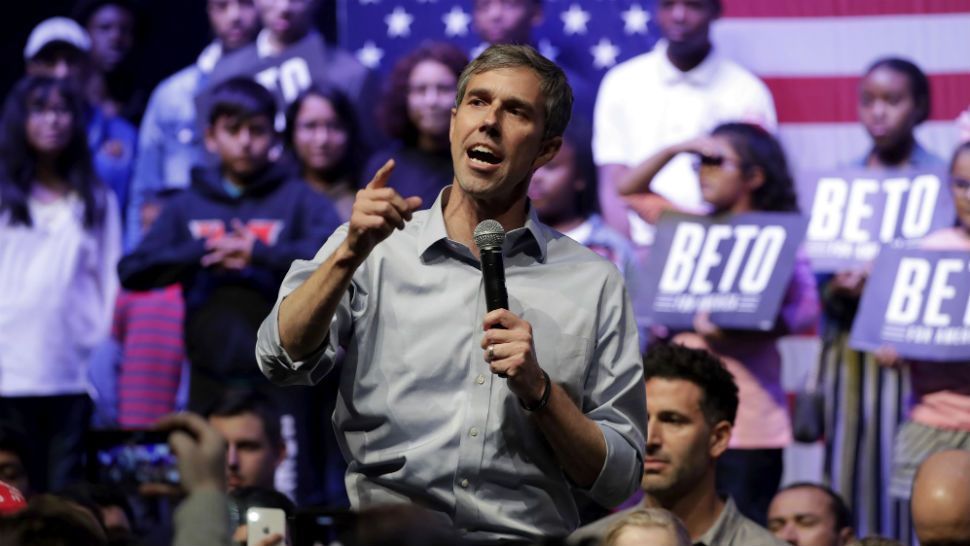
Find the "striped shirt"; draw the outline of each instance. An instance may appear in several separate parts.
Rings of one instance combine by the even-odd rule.
[[[122,351],[118,384],[119,424],[122,428],[141,428],[154,425],[158,418],[173,411],[185,354],[182,333],[184,305],[180,286],[176,284],[160,289],[143,292],[122,291],[117,300],[112,330],[112,335],[120,345]]]

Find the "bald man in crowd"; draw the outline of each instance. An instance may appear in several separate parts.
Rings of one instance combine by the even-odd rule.
[[[948,450],[934,453],[919,467],[914,482],[911,498],[913,524],[921,546],[970,546],[970,451]]]

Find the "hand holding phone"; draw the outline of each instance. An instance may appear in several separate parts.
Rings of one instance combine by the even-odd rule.
[[[247,546],[269,546],[281,544],[286,533],[286,517],[283,510],[275,508],[249,508],[246,513],[247,533]]]

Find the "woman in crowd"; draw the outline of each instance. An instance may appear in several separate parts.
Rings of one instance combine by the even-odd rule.
[[[290,158],[296,166],[302,178],[315,190],[329,198],[333,203],[342,221],[349,219],[359,180],[360,168],[364,155],[357,121],[353,106],[346,96],[337,89],[313,86],[301,94],[287,109],[284,139]]]
[[[449,144],[449,130],[451,111],[456,97],[458,77],[468,61],[466,55],[454,45],[441,42],[432,42],[423,45],[397,62],[390,75],[378,112],[378,121],[385,133],[396,142],[390,147],[379,151],[368,162],[363,174],[370,177],[390,158],[394,158],[396,163],[394,172],[388,184],[405,196],[421,196],[425,209],[431,206],[444,186],[451,184],[453,175]]]
[[[904,414],[904,404],[907,396],[904,379],[898,370],[881,368],[872,356],[849,348],[848,339],[866,277],[865,267],[822,276],[818,280],[823,307],[823,349],[821,362],[827,408],[825,476],[846,500],[855,515],[854,526],[860,534],[883,534],[900,537],[897,521],[905,518],[905,512],[893,507],[887,489],[891,468],[891,448],[896,429]],[[873,63],[863,76],[859,89],[859,117],[872,141],[871,147],[854,165],[876,170],[911,168],[945,168],[943,160],[927,152],[915,137],[915,128],[928,118],[930,110],[930,91],[927,76],[913,63],[899,58],[884,58]]]
[[[92,348],[107,336],[118,283],[115,268],[120,252],[120,220],[116,199],[94,174],[86,140],[83,100],[68,83],[46,78],[29,77],[18,83],[7,98],[0,126],[0,419],[27,433],[30,481],[38,491],[61,486],[80,477],[84,435],[91,412],[91,401],[86,392],[87,361]]]
[[[679,519],[668,511],[658,508],[646,508],[633,511],[615,523],[607,533],[602,542],[602,546],[639,546],[643,545],[660,546],[690,546],[692,543],[686,529]]]
[[[933,453],[949,449],[970,450],[970,362],[939,362],[900,360],[893,347],[888,345],[876,354],[877,361],[886,367],[908,369],[912,387],[912,403],[905,422],[898,430],[894,445],[892,476],[889,488],[890,495],[907,505],[917,468]],[[957,213],[956,226],[933,232],[917,244],[922,249],[970,252],[970,143],[963,143],[955,152],[950,165],[950,187]]]
[[[807,259],[799,256],[774,327],[769,332],[725,331],[712,322],[707,314],[701,313],[695,318],[693,331],[677,334],[673,340],[691,347],[706,349],[719,356],[738,383],[740,404],[729,449],[718,461],[718,489],[730,494],[745,515],[764,524],[768,505],[781,480],[784,448],[793,440],[785,393],[781,385],[781,361],[776,342],[780,336],[812,332],[818,317],[818,302],[815,282]],[[711,215],[738,214],[758,211],[797,212],[796,195],[784,152],[776,139],[759,126],[741,123],[726,123],[715,128],[710,136],[691,140],[662,150],[637,167],[641,172],[618,189],[622,195],[648,191],[651,178],[679,153],[697,153],[700,185],[703,198],[712,207]]]

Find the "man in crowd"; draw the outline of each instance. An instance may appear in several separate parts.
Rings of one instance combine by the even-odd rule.
[[[777,537],[797,546],[846,546],[855,539],[851,523],[851,513],[842,498],[825,485],[803,482],[788,485],[780,490],[771,501],[768,513],[768,528]]]
[[[187,188],[190,183],[190,169],[204,160],[201,129],[197,119],[197,109],[193,97],[205,86],[209,75],[220,58],[251,43],[259,29],[259,16],[252,0],[207,0],[207,13],[210,27],[215,38],[200,54],[195,63],[183,69],[161,82],[152,93],[140,127],[137,159],[135,165],[135,175],[132,182],[125,235],[126,248],[134,248],[141,236],[140,210],[147,197],[169,188]]]
[[[935,453],[927,458],[918,469],[914,482],[911,499],[913,525],[921,546],[970,546],[970,482],[970,451],[948,450]]]
[[[649,349],[643,361],[646,384],[648,423],[641,487],[645,495],[642,507],[661,507],[675,514],[684,524],[695,544],[710,546],[775,546],[784,543],[741,514],[731,499],[719,497],[715,487],[717,459],[727,450],[738,405],[738,392],[733,378],[716,357],[706,352],[677,345],[655,345]],[[570,539],[576,543],[589,538],[601,539],[615,522],[638,506],[595,522],[577,531]]]
[[[346,481],[354,509],[390,503],[418,502],[477,541],[525,540],[568,533],[579,524],[574,494],[578,488],[604,506],[614,506],[632,494],[639,476],[645,410],[635,324],[619,271],[587,249],[538,222],[525,197],[533,171],[557,154],[569,118],[571,94],[563,71],[526,45],[487,48],[461,75],[449,133],[455,180],[429,209],[418,212],[420,197],[403,197],[386,185],[394,166],[389,161],[357,196],[352,216],[311,261],[295,261],[284,282],[278,303],[260,329],[256,352],[263,372],[280,385],[316,382],[333,369],[339,351],[347,351],[339,372],[340,391],[334,421],[350,461]],[[507,233],[503,247],[510,308],[487,312],[473,231],[484,219],[495,219]]]
[[[226,441],[227,448],[226,469],[226,485],[229,492],[245,487],[259,487],[265,489],[273,489],[276,469],[286,459],[286,449],[280,427],[280,413],[268,399],[254,392],[230,391],[214,406],[208,417],[209,424],[217,430]]]
[[[721,0],[657,0],[656,20],[664,39],[650,52],[635,57],[611,69],[602,81],[595,105],[593,151],[600,174],[599,198],[604,217],[610,225],[640,245],[651,244],[653,236],[653,224],[664,209],[673,208],[696,212],[704,211],[698,181],[687,156],[676,157],[653,180],[650,195],[624,200],[616,191],[619,181],[638,176],[637,166],[664,147],[698,136],[727,121],[747,121],[761,124],[770,130],[775,127],[776,119],[771,95],[763,83],[740,66],[718,54],[710,40],[711,23],[721,15]]]
[[[284,112],[286,106],[313,83],[337,88],[354,102],[366,142],[373,143],[378,139],[372,109],[377,91],[377,82],[373,75],[349,52],[325,43],[323,38],[314,26],[314,20],[321,0],[286,1],[282,0],[255,0],[263,26],[254,43],[222,58],[211,74],[210,83],[215,84],[228,78],[238,76],[251,77],[272,91],[277,99],[279,112]],[[277,122],[277,128],[282,130],[284,122],[281,114]],[[200,100],[205,103],[204,95]]]

